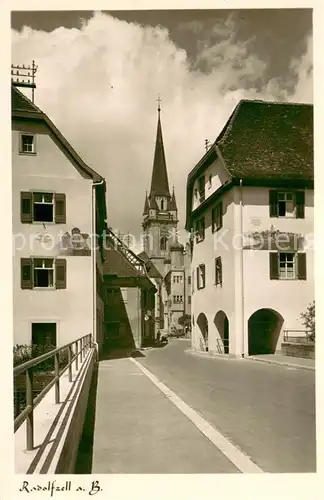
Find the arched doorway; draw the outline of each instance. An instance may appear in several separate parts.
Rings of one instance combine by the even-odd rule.
[[[217,342],[218,352],[222,354],[229,354],[229,323],[227,315],[222,311],[218,311],[214,319],[214,323],[216,327],[218,332],[219,338],[217,338]]]
[[[198,317],[197,318],[196,322],[200,330],[201,336],[202,338],[200,339],[201,349],[205,351],[208,351],[208,322],[207,318],[204,313],[200,313]]]
[[[266,354],[271,354],[275,353],[279,336],[284,320],[279,313],[271,309],[260,309],[251,315],[248,321],[248,325],[249,355]]]

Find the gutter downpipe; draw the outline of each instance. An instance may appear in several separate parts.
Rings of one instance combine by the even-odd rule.
[[[95,186],[102,185],[105,181],[103,178],[101,181],[92,183],[92,242],[94,238],[94,243],[92,243],[91,254],[92,281],[93,295],[92,299],[93,317],[92,319],[93,323],[93,334],[92,339],[97,351],[97,356],[99,356],[99,348],[97,336],[96,310],[96,250],[97,246],[96,223],[96,193]]]
[[[240,223],[241,245],[240,253],[241,283],[241,300],[242,314],[241,312],[242,323],[241,327],[242,331],[242,351],[241,355],[244,359],[245,341],[245,332],[244,309],[244,272],[243,265],[244,261],[243,256],[243,199],[242,178],[239,182],[240,188]]]

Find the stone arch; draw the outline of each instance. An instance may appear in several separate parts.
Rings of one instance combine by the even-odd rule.
[[[201,346],[202,350],[208,351],[208,321],[206,316],[204,313],[200,313],[197,318],[196,321],[197,325],[199,328],[201,335],[201,339],[200,337],[201,342]]]
[[[254,312],[250,317],[248,321],[248,347],[249,355],[266,354],[271,354],[275,353],[280,333],[285,319],[276,311],[268,308],[263,308]]]
[[[218,352],[224,354],[229,354],[229,321],[227,316],[224,311],[220,310],[216,314],[214,318],[214,323],[218,332],[218,336],[217,341]]]

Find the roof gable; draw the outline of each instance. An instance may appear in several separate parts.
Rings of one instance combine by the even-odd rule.
[[[56,143],[74,160],[80,169],[88,178],[92,178],[94,182],[99,182],[104,180],[101,175],[88,166],[82,159],[63,135],[45,113],[43,112],[21,92],[16,87],[12,86],[11,88],[12,108],[12,119],[18,118],[27,119],[34,119],[43,120],[49,128],[52,133]]]

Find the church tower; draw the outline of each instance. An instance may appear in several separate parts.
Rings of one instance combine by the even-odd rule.
[[[144,250],[162,275],[165,276],[165,260],[168,261],[170,253],[170,248],[175,241],[178,219],[178,214],[174,190],[170,195],[168,178],[163,140],[160,114],[161,110],[159,100],[158,109],[158,117],[156,138],[150,192],[146,194],[144,206],[142,227],[144,231]]]

